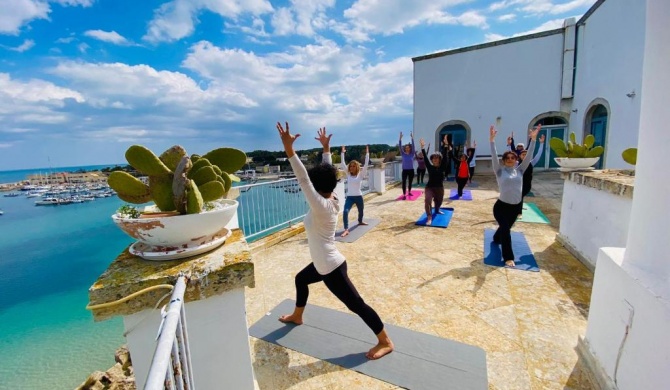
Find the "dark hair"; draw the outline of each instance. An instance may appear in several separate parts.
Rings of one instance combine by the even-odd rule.
[[[474,148],[467,148],[466,153],[469,155],[474,154],[475,150]]]
[[[434,153],[429,157],[431,161],[433,158],[434,157],[438,157],[442,162],[442,156],[441,154],[436,152],[437,153]]]
[[[333,165],[322,163],[308,170],[308,176],[316,191],[322,193],[329,193],[333,192],[337,184],[337,169]]]
[[[508,155],[513,155],[517,160],[518,158],[518,156],[516,152],[509,150],[507,151],[505,151],[502,156],[502,160],[504,160],[506,159]]]

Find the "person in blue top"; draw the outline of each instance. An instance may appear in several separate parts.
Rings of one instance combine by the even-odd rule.
[[[513,267],[515,266],[511,240],[511,229],[522,209],[522,200],[523,174],[530,164],[532,155],[535,147],[535,142],[540,126],[530,131],[531,140],[526,157],[521,163],[517,165],[517,154],[510,150],[504,152],[502,156],[502,166],[498,158],[495,142],[497,131],[494,126],[490,126],[490,144],[493,168],[499,188],[500,194],[493,208],[493,214],[499,226],[493,237],[493,242],[501,245],[503,260],[506,266]]]
[[[406,195],[412,195],[411,190],[412,183],[414,176],[414,162],[413,162],[416,150],[412,131],[410,132],[411,144],[402,145],[403,132],[400,132],[399,139],[399,148],[402,158],[402,184],[403,200],[406,199]]]

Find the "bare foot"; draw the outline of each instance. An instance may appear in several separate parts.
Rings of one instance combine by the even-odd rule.
[[[506,260],[505,263],[506,266],[509,267],[515,267],[515,263],[514,260]]]
[[[346,229],[341,233],[341,237],[345,237],[349,234],[349,230],[347,229]]]
[[[436,215],[437,214],[443,215],[445,213],[443,212],[439,209],[437,209],[436,211]]]
[[[402,198],[404,200],[406,200],[406,196],[404,194]]]
[[[294,314],[290,314],[292,315],[284,315],[280,317],[279,316],[279,321],[285,323],[293,323],[298,325],[302,325],[303,323],[302,316],[298,316]]]
[[[384,356],[390,353],[394,350],[394,344],[389,340],[386,342],[380,342],[374,347],[370,349],[366,355],[367,359],[374,360],[379,359]]]
[[[426,225],[432,225],[432,218],[427,218]]]
[[[361,221],[357,224],[364,226],[368,225],[368,223]]]

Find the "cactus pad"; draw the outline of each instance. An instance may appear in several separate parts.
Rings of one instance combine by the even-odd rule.
[[[172,172],[153,152],[141,145],[133,145],[126,151],[125,156],[130,165],[140,172],[146,175],[157,175],[168,174]]]
[[[224,172],[233,173],[243,167],[246,162],[246,155],[242,150],[231,148],[220,148],[211,151],[201,157],[208,159],[212,164],[217,166]]]
[[[187,154],[184,148],[179,145],[175,145],[170,148],[161,154],[159,158],[171,171],[174,171],[184,155],[185,157]]]

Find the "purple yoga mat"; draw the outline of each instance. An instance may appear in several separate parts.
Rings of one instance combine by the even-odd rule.
[[[473,200],[471,191],[469,190],[464,190],[463,192],[463,196],[459,198],[457,195],[458,192],[457,189],[451,189],[449,199],[452,200],[458,200],[471,201]]]

